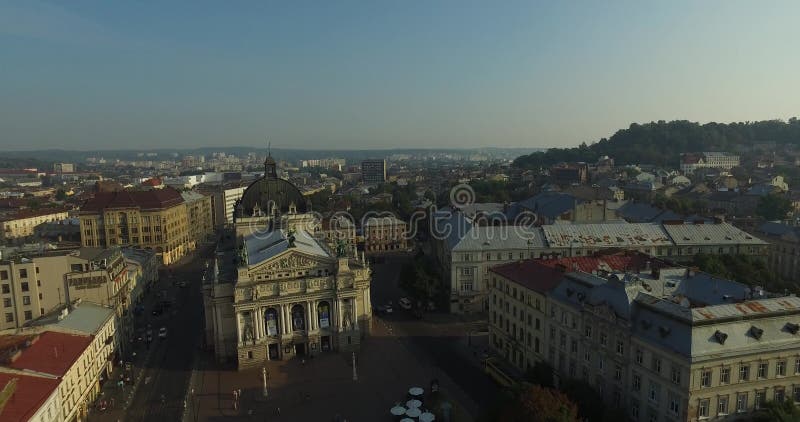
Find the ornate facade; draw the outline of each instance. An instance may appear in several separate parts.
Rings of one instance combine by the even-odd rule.
[[[332,351],[350,351],[356,349],[369,329],[371,316],[370,291],[371,271],[364,260],[350,257],[344,247],[333,253],[322,240],[316,239],[309,227],[314,219],[310,214],[298,214],[297,209],[305,209],[306,204],[293,194],[296,188],[288,182],[275,180],[274,162],[267,158],[265,182],[257,182],[250,186],[258,191],[244,193],[239,209],[263,209],[261,204],[270,204],[269,212],[257,212],[251,215],[236,211],[235,233],[229,233],[231,240],[227,246],[220,244],[213,271],[204,279],[206,324],[206,340],[221,361],[236,358],[240,369],[259,365],[268,360],[282,360]],[[270,192],[274,197],[263,195]]]

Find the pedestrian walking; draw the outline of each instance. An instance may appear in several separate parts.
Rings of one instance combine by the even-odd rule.
[[[277,407],[276,410],[276,415],[279,416],[281,415],[281,411],[280,407]]]

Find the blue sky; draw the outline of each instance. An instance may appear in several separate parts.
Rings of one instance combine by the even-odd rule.
[[[263,145],[267,135],[277,147],[316,148],[468,147],[497,146],[548,147],[596,141],[633,122],[680,119],[723,122],[782,118],[800,115],[799,1],[539,2],[436,1],[204,2],[38,1],[0,2],[0,148],[15,149],[51,148],[88,149]]]

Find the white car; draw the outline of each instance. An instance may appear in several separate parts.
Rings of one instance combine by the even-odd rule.
[[[158,336],[163,339],[167,337],[167,329],[166,327],[162,327],[159,329]]]

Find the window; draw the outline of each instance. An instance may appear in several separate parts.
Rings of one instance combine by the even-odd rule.
[[[643,353],[641,349],[637,349],[636,352],[635,357],[636,355],[636,362],[639,364],[643,364]]]
[[[631,415],[634,420],[638,419],[639,415],[639,407],[638,403],[634,402],[632,405],[631,410]]]
[[[618,340],[616,344],[616,350],[617,354],[622,355],[624,355],[624,342],[620,340]]]
[[[541,326],[540,325],[540,320],[541,319],[537,318],[535,320],[535,328],[536,330],[540,330]]]
[[[637,392],[641,390],[641,376],[635,373],[634,373],[632,377],[632,387],[633,391],[637,391]]]
[[[765,390],[760,390],[762,391],[756,391],[755,394],[754,402],[754,406],[755,410],[763,408],[765,404]]]
[[[698,417],[701,418],[707,418],[709,415],[709,399],[703,399],[699,401],[698,410]]]
[[[553,340],[555,340],[556,335],[556,331],[554,327],[551,327],[550,330],[550,338]]]
[[[3,284],[2,287],[2,293],[5,294],[9,294],[10,292],[10,286],[7,284]]]
[[[607,335],[605,332],[601,332],[600,337],[600,343],[602,346],[606,346],[607,344]]]
[[[27,269],[23,268],[19,269],[19,277],[22,278],[27,278],[28,276]]]
[[[782,403],[785,399],[785,392],[784,388],[780,387],[776,387],[774,390],[774,401],[777,403]]]
[[[0,271],[0,280],[8,280],[9,276],[8,277],[8,272],[7,270],[4,270]]]
[[[571,340],[571,352],[574,354],[578,352],[578,342],[575,340]]]
[[[658,373],[661,373],[661,360],[657,357],[653,357],[652,362],[652,370]]]
[[[736,410],[738,412],[746,412],[748,408],[748,394],[746,393],[739,393],[738,395],[737,393]]]
[[[710,387],[711,385],[711,377],[712,373],[710,370],[706,370],[701,372],[701,386],[704,387]]]
[[[672,382],[676,384],[680,384],[680,382],[681,374],[680,369],[673,367],[671,371],[671,376]]]
[[[566,336],[563,332],[561,333],[560,334],[560,347],[563,349],[567,348],[566,347]]]
[[[21,286],[21,291],[24,292],[28,292],[29,290],[29,283],[27,282],[23,282],[19,285]]]
[[[7,323],[13,322],[14,321],[14,317],[13,313],[6,313],[5,315],[5,319]]]
[[[622,379],[622,367],[620,366],[616,366],[615,369],[614,375],[614,379],[617,381],[621,381]]]
[[[592,337],[592,327],[588,325],[585,328],[585,337],[590,338]]]
[[[649,387],[649,395],[648,393],[649,400],[655,403],[658,403],[659,389],[659,385],[653,382],[650,382]]]
[[[748,381],[749,377],[749,365],[740,365],[739,370],[739,381]]]
[[[4,307],[7,308],[12,306],[12,302],[11,298],[4,298],[3,301]]]
[[[728,413],[728,396],[721,396],[718,399],[717,415],[727,415]]]
[[[670,398],[669,399],[669,411],[673,416],[678,417],[680,414],[680,405],[681,399],[677,396],[672,393],[669,393]]]
[[[23,305],[30,305],[31,301],[30,300],[30,296],[23,296]]]
[[[768,369],[768,363],[759,363],[757,371],[757,376],[760,380],[767,377]]]
[[[795,360],[794,371],[795,374],[800,374],[800,358],[799,358]]]
[[[785,376],[786,374],[786,361],[781,360],[777,362],[776,361],[775,375],[778,376]]]
[[[586,362],[591,362],[591,359],[592,355],[590,351],[586,351],[584,355],[584,358]]]
[[[603,372],[604,366],[604,360],[602,356],[601,355],[598,359],[598,367],[600,372]]]
[[[730,368],[721,368],[720,373],[720,383],[723,384],[729,384],[730,382]]]
[[[797,403],[800,403],[800,386],[796,386],[798,385],[794,386],[793,387],[793,401]]]
[[[29,311],[24,311],[24,317],[26,321],[32,319],[32,311],[28,310]]]

